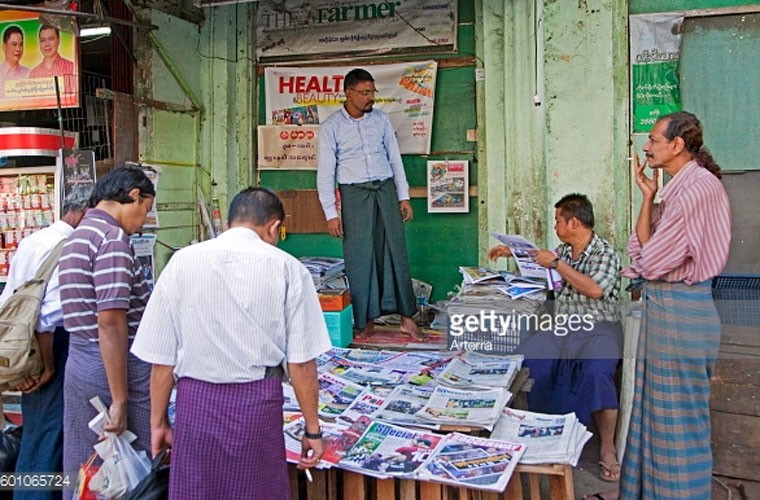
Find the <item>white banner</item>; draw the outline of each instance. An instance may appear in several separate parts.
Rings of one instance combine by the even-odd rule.
[[[396,132],[401,154],[429,154],[431,136],[437,67],[436,61],[415,61],[406,63],[370,66],[366,68],[373,75],[378,93],[375,99],[375,107],[388,114]],[[343,91],[343,78],[352,67],[269,67],[265,68],[266,123],[278,125],[294,124],[298,125],[319,124],[339,109],[345,99]]]
[[[391,0],[382,2],[361,0],[259,0],[256,21],[256,56],[262,62],[303,59],[307,56],[338,54],[342,56],[349,54],[391,53],[402,49],[419,48],[429,51],[452,52],[456,49],[457,31],[457,0],[406,0],[402,2]]]
[[[313,125],[271,125],[271,126],[258,126],[258,169],[263,170],[317,170],[318,127]]]

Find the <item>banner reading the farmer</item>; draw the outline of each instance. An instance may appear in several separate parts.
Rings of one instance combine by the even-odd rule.
[[[400,1],[356,0],[259,0],[256,18],[256,54],[260,63],[301,60],[318,56],[338,55],[342,57],[349,55],[387,54],[397,52],[455,52],[457,39],[457,0],[408,0]]]

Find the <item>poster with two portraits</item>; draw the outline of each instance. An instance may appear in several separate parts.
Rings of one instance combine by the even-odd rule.
[[[79,86],[79,61],[78,36],[74,33],[61,30],[49,24],[45,24],[39,13],[22,11],[4,10],[0,12],[0,35],[2,39],[2,51],[0,51],[0,111],[56,108],[58,104],[56,93],[56,79],[57,77],[61,108],[78,107],[80,103]]]

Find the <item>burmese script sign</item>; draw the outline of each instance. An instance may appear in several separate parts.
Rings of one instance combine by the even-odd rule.
[[[3,10],[0,14],[0,33],[2,33],[3,49],[0,55],[0,111],[22,110],[56,108],[58,104],[56,93],[56,78],[61,107],[65,108],[78,107],[80,102],[79,83],[79,61],[78,38],[75,34],[59,30],[40,21],[39,14],[34,12]]]
[[[317,163],[318,127],[311,125],[299,126],[293,125],[258,126],[258,169],[263,170],[316,170]]]
[[[401,50],[418,48],[426,51],[453,52],[456,48],[457,22],[457,0],[408,0],[402,1],[345,0],[338,2],[330,0],[259,0],[256,21],[256,54],[260,62],[275,62],[329,54],[352,55],[378,53],[387,54]]]
[[[437,69],[436,61],[415,61],[406,63],[366,66],[373,76],[378,93],[375,97],[374,107],[388,114],[395,130],[401,154],[429,154]],[[353,67],[266,67],[265,72],[266,119],[267,125],[317,125],[339,110],[345,99],[343,88],[344,75]]]

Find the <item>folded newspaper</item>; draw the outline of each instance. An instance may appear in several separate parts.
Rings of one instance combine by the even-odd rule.
[[[524,444],[475,437],[456,433],[448,435],[428,460],[420,474],[420,478],[438,482],[498,492],[504,491],[525,448]]]
[[[584,446],[592,435],[573,413],[562,415],[544,414],[504,408],[490,438],[506,441],[523,443],[528,447],[520,462],[528,464],[553,463],[566,463],[576,467]]]

